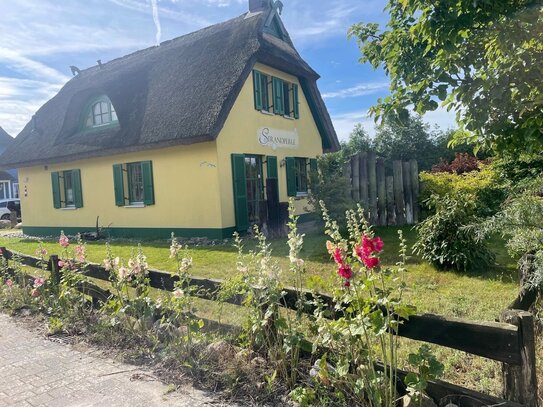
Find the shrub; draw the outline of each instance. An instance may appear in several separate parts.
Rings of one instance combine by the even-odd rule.
[[[345,168],[350,162],[348,157],[347,160],[342,152],[325,154],[318,159],[318,177],[312,180],[312,193],[310,199],[310,203],[314,208],[318,208],[320,200],[324,202],[331,216],[339,221],[343,224],[345,219],[345,212],[349,209],[353,209],[356,205],[350,194],[351,189],[349,183],[349,181],[345,175]]]
[[[477,222],[476,211],[476,204],[468,193],[442,196],[434,195],[428,201],[428,206],[436,212],[417,226],[418,239],[414,247],[414,252],[421,255],[423,259],[429,262],[439,269],[454,269],[460,271],[466,271],[488,265],[494,260],[494,256],[488,249],[483,240],[479,239],[477,234],[474,230],[466,227]]]
[[[466,153],[456,153],[455,159],[450,163],[442,159],[438,164],[432,167],[432,173],[437,173],[446,172],[451,173],[462,174],[480,170],[480,164],[484,162],[479,161],[477,157],[470,155]]]
[[[507,191],[507,187],[502,183],[491,165],[482,164],[479,171],[474,171],[466,173],[460,174],[444,172],[438,173],[430,173],[424,172],[420,175],[422,183],[421,201],[425,207],[433,213],[432,208],[427,205],[431,196],[445,197],[448,194],[464,196],[475,203],[475,212],[477,216],[484,217],[490,216],[496,213],[505,199]]]

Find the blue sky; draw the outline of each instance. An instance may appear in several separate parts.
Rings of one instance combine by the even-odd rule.
[[[85,68],[94,65],[99,58],[105,62],[133,51],[155,45],[158,38],[164,41],[247,12],[249,0],[0,0],[0,39],[0,125],[15,137],[39,107],[54,95],[71,76],[69,65]],[[385,0],[282,0],[285,5],[282,18],[298,50],[304,58],[321,76],[319,84],[340,139],[346,139],[356,123],[362,123],[373,134],[373,120],[367,117],[367,110],[378,98],[387,94],[388,80],[384,74],[358,62],[360,54],[355,41],[346,39],[348,27],[357,21],[386,23]],[[452,126],[454,122],[452,116],[441,109],[424,117],[427,122],[445,128]],[[152,2],[157,2],[160,33],[153,15]]]

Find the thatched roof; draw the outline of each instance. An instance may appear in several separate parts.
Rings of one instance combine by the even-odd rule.
[[[1,127],[0,128],[0,147],[6,147],[13,143],[14,139]]]
[[[248,13],[233,19],[163,43],[158,47],[152,47],[83,71],[65,85],[56,96],[39,109],[33,120],[26,125],[13,144],[0,158],[0,167],[9,168],[61,162],[120,153],[214,140],[218,135],[242,87],[257,61],[267,64],[299,77],[319,128],[325,150],[339,149],[337,137],[316,84],[319,77],[302,59],[288,37],[283,41],[265,32],[264,26],[273,10],[256,13]],[[103,94],[107,95],[115,106],[120,126],[89,132],[81,132],[82,113],[89,100]]]

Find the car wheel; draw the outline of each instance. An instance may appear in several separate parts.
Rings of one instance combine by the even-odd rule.
[[[2,215],[0,219],[3,220],[10,220],[10,216],[9,214],[5,214],[3,215]]]

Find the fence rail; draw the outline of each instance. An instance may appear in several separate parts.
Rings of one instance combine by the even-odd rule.
[[[408,162],[392,161],[392,167],[388,169],[391,173],[387,175],[387,164],[384,159],[376,157],[375,152],[362,152],[351,157],[350,162],[346,168],[346,175],[350,182],[352,198],[363,206],[367,213],[367,217],[372,225],[385,226],[418,224],[420,213],[418,201],[420,191],[418,163],[415,159]]]
[[[462,401],[460,405],[471,407],[486,405],[537,406],[537,386],[533,316],[524,310],[505,310],[501,322],[477,322],[428,314],[417,315],[401,322],[397,335],[407,338],[431,343],[466,352],[503,363],[504,386],[503,399],[481,393],[439,380],[429,383],[428,394],[436,400]],[[218,292],[223,282],[222,280],[191,277],[186,284],[199,289],[194,292],[195,297],[216,302]],[[150,269],[149,274],[150,286],[156,289],[172,292],[180,278],[167,272]],[[93,302],[97,307],[111,296],[110,292],[89,282],[81,285],[80,290],[93,298]],[[4,259],[10,260],[15,256],[22,264],[37,268],[43,268],[41,259],[1,248]],[[104,281],[110,281],[110,274],[103,266],[96,264],[88,264],[83,272],[85,276]],[[284,308],[296,310],[297,292],[291,288],[284,288],[280,304]],[[51,255],[46,268],[51,274],[51,279],[59,282],[60,274],[58,263],[58,256]],[[334,310],[334,299],[329,296],[306,291],[302,294],[309,300],[318,298]],[[243,300],[242,296],[235,296],[224,301],[236,305],[241,305]],[[315,309],[309,306],[304,311],[310,315]],[[332,314],[331,319],[339,315]]]

